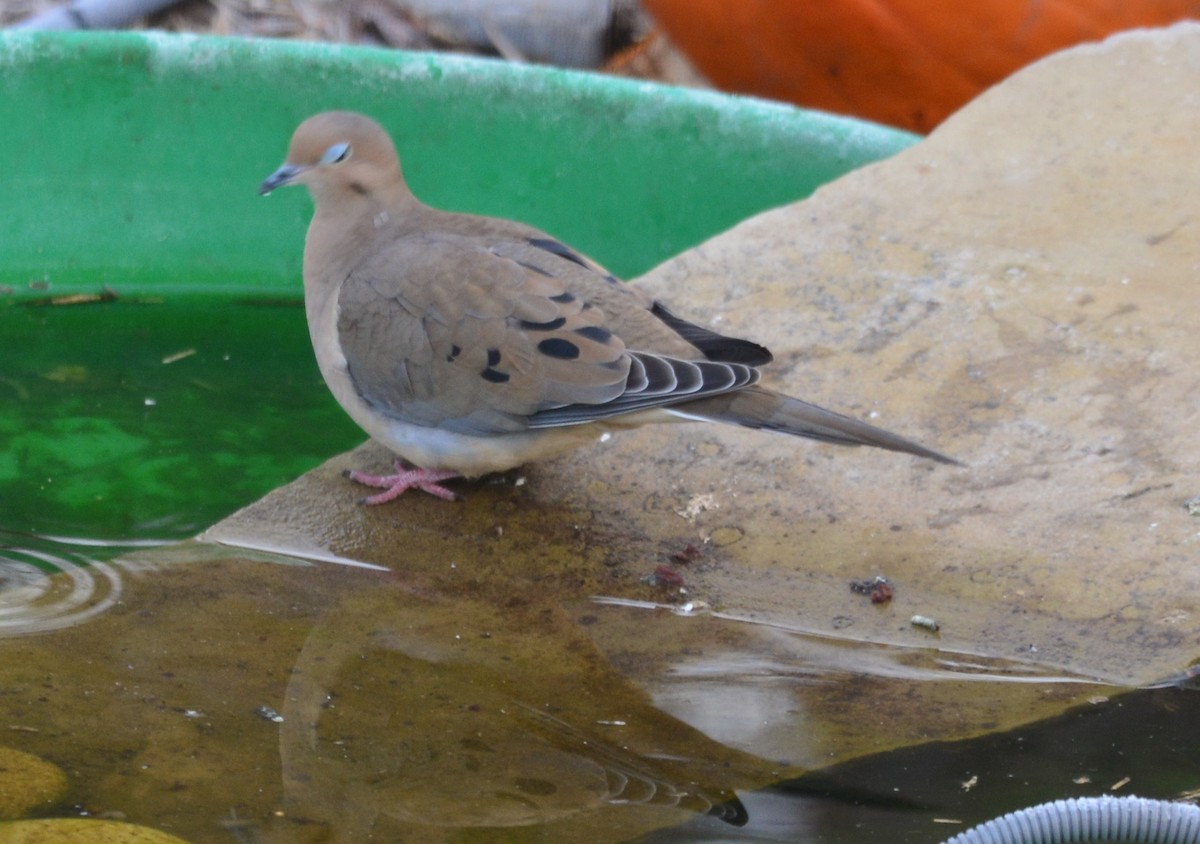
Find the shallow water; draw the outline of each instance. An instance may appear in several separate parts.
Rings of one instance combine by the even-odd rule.
[[[227,549],[191,545],[139,551],[108,563],[119,599],[78,624],[0,640],[0,675],[5,743],[59,764],[70,774],[71,790],[51,814],[116,814],[197,842],[370,840],[539,841],[686,841],[935,842],[1002,811],[1063,796],[1109,792],[1169,797],[1198,785],[1200,695],[1171,688],[1103,700],[1102,694],[1049,722],[970,741],[922,744],[808,772],[794,749],[774,760],[743,752],[755,732],[824,730],[826,722],[807,695],[847,687],[902,700],[923,683],[961,684],[964,701],[1038,678],[1013,674],[1016,666],[975,664],[967,670],[933,651],[895,653],[771,630],[772,655],[738,648],[749,632],[745,621],[586,601],[562,611],[427,594],[403,574],[278,558],[230,555]],[[696,658],[663,675],[609,639],[634,624],[655,642],[687,636]],[[879,718],[850,725],[887,745],[894,729],[881,705]],[[1064,678],[1046,678],[1045,692],[1062,694]],[[741,806],[749,822],[738,828],[707,813],[740,819]],[[815,755],[827,737],[809,735]]]
[[[303,310],[298,302],[243,302],[181,298],[173,301],[114,302],[70,305],[33,304],[0,306],[0,329],[8,352],[0,369],[0,494],[5,529],[112,542],[183,539],[361,440],[361,435],[324,389],[308,343]]]
[[[414,571],[354,566],[196,543],[170,546],[361,439],[320,385],[298,307],[280,304],[209,305],[186,302],[6,308],[0,314],[8,338],[29,354],[6,361],[0,384],[15,399],[0,404],[0,502],[0,720],[5,744],[46,758],[68,771],[71,791],[47,811],[54,815],[113,814],[199,841],[681,841],[939,842],[971,823],[1042,800],[1110,791],[1165,797],[1200,787],[1200,696],[1177,688],[1127,694],[1022,665],[940,652],[854,644],[628,598],[560,601],[546,580],[498,586],[482,572],[457,570],[461,586],[438,590]],[[932,745],[892,719],[890,707],[932,683],[966,710],[1019,685],[1060,700],[1086,700],[1061,717],[1000,735]],[[881,749],[825,768],[849,734]],[[520,489],[473,493],[510,514]],[[467,533],[419,546],[448,549],[476,539]],[[837,721],[837,707],[860,712],[864,697],[872,716]],[[455,569],[449,549],[434,565]]]
[[[0,529],[0,637],[28,635],[78,625],[114,606],[121,598],[122,582],[119,572],[101,558],[113,556],[134,546],[118,546],[107,543],[13,533]]]

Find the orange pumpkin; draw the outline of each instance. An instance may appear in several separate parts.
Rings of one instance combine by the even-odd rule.
[[[861,117],[924,133],[979,93],[1023,65],[1052,52],[1128,28],[1161,25],[1200,15],[1200,0],[835,0],[642,0],[664,31],[718,87]]]

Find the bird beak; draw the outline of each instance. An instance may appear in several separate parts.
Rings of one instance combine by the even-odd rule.
[[[261,184],[258,195],[267,195],[277,188],[291,184],[301,175],[305,168],[289,163],[284,163]]]

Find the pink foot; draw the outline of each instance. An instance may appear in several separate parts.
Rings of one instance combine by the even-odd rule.
[[[399,497],[409,489],[416,488],[443,499],[452,501],[461,499],[460,495],[442,486],[439,482],[460,477],[458,473],[447,470],[432,470],[407,467],[402,460],[397,459],[394,464],[397,474],[383,475],[371,475],[355,470],[349,470],[344,473],[350,480],[369,486],[384,489],[384,492],[363,498],[362,503],[369,505],[383,504]]]

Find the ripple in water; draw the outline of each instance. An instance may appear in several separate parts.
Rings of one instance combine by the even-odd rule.
[[[39,549],[0,545],[0,637],[12,637],[40,633],[80,624],[105,611],[116,603],[122,592],[122,581],[119,572],[107,563],[92,558],[65,544],[36,538]]]

